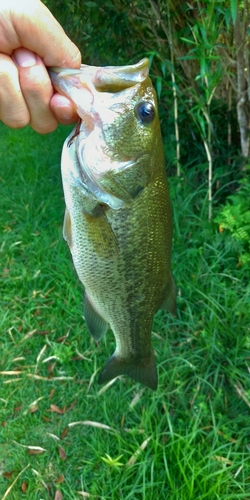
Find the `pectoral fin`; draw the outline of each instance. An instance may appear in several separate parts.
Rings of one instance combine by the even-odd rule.
[[[169,312],[175,316],[176,314],[176,285],[174,281],[173,276],[169,284],[167,285],[165,295],[161,308],[162,309],[168,312]]]
[[[105,334],[108,329],[108,323],[101,317],[92,304],[87,292],[85,290],[84,303],[84,315],[86,324],[89,331],[91,335],[94,339],[95,341],[99,341]]]
[[[158,380],[155,359],[153,352],[146,358],[136,359],[135,358],[127,359],[122,358],[115,353],[111,357],[108,361],[101,373],[98,379],[98,383],[101,384],[106,383],[120,375],[127,375],[133,380],[142,384],[152,389],[153,390],[157,390]]]
[[[70,248],[71,248],[72,244],[72,239],[71,222],[70,215],[66,207],[65,211],[63,227],[63,236],[64,238],[67,242]]]
[[[146,156],[140,158],[140,161],[129,161],[121,163],[117,168],[114,177],[113,171],[108,172],[102,180],[102,188],[108,193],[124,201],[125,205],[129,205],[149,184],[152,172],[144,167],[148,159]]]

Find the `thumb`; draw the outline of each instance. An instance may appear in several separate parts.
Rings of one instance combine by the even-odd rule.
[[[8,2],[4,2],[5,7],[1,7],[2,0],[0,0],[1,13],[0,20],[0,42],[1,52],[11,55],[14,50],[20,47],[26,48],[40,56],[46,66],[53,66],[79,68],[81,60],[81,55],[79,50],[76,46],[67,36],[61,26],[44,4],[38,0],[8,0]]]

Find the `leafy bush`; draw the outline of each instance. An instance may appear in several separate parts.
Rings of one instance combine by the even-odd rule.
[[[225,205],[220,210],[214,220],[219,224],[219,230],[221,233],[225,230],[230,234],[230,238],[233,244],[234,248],[237,252],[239,256],[239,265],[245,265],[250,263],[250,202],[249,204],[250,196],[250,179],[247,177],[240,181],[240,187],[238,191],[228,197]]]

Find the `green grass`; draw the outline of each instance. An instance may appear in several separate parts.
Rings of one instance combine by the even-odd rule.
[[[173,269],[178,288],[178,319],[158,311],[154,324],[153,344],[157,355],[159,387],[155,394],[126,378],[119,379],[103,393],[96,381],[96,375],[113,351],[114,341],[111,333],[97,345],[91,340],[82,318],[82,288],[76,276],[67,247],[61,236],[64,207],[59,168],[62,142],[68,132],[64,127],[49,136],[39,136],[30,130],[12,131],[2,126],[0,147],[1,205],[0,221],[1,237],[0,394],[0,499],[17,500],[28,498],[33,500],[94,498],[106,500],[163,500],[222,500],[250,498],[250,388],[250,306],[249,269],[237,266],[237,256],[224,243],[224,235],[218,233],[215,226],[207,223],[206,191],[204,185],[197,189],[190,175],[189,184],[170,179],[174,212],[174,236]]]

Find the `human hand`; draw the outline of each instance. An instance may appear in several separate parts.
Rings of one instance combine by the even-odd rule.
[[[77,120],[76,111],[73,104],[65,97],[54,92],[46,67],[50,66],[79,68],[81,60],[80,52],[67,36],[60,25],[40,0],[0,0],[0,120],[10,127],[15,128],[21,128],[29,124],[36,132],[45,133],[51,132],[57,128],[58,123],[69,124]]]

